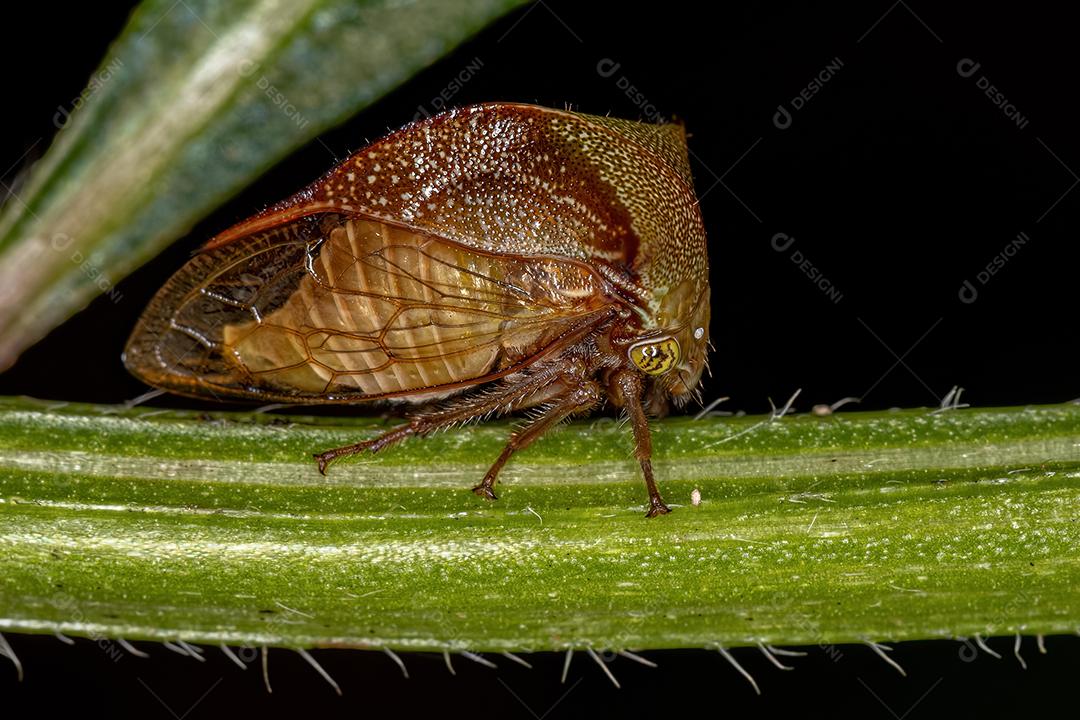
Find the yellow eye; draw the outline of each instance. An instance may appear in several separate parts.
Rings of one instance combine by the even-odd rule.
[[[634,365],[648,375],[660,375],[667,372],[677,365],[680,359],[680,347],[676,339],[672,337],[667,337],[641,342],[630,347],[629,356]]]

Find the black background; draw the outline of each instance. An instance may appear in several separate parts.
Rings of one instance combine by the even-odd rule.
[[[1078,343],[1075,295],[1080,156],[1076,130],[1075,18],[1058,8],[988,9],[975,3],[895,3],[884,1],[843,7],[809,4],[740,7],[666,4],[663,14],[624,6],[552,1],[517,11],[354,119],[292,155],[119,287],[121,302],[97,301],[32,349],[0,379],[0,393],[97,402],[120,402],[146,390],[119,363],[122,344],[150,295],[204,239],[301,187],[366,142],[410,120],[478,57],[483,67],[451,98],[454,105],[509,99],[627,117],[678,117],[690,131],[695,179],[709,236],[713,294],[714,377],[705,385],[705,400],[727,395],[726,409],[762,412],[802,388],[796,409],[858,395],[864,408],[936,406],[954,384],[965,388],[963,400],[978,406],[1062,402],[1080,395],[1075,369]],[[340,701],[294,653],[272,651],[273,697],[266,696],[254,668],[243,674],[219,654],[204,665],[152,646],[153,658],[112,661],[89,641],[68,648],[51,637],[12,639],[29,676],[19,688],[0,665],[5,698],[40,712],[63,710],[115,715],[181,716],[209,689],[188,718],[235,712],[498,712],[511,717],[541,716],[573,685],[549,716],[650,713],[689,708],[716,714],[742,709],[807,717],[866,716],[1007,715],[1070,698],[1080,638],[1049,638],[1044,657],[1026,640],[1027,672],[1011,656],[1011,640],[991,641],[1006,660],[970,656],[959,642],[904,643],[893,654],[910,672],[902,679],[863,646],[843,646],[839,662],[817,647],[788,674],[773,670],[754,650],[737,653],[766,691],[760,700],[716,652],[685,651],[654,653],[660,670],[614,662],[625,689],[616,692],[585,656],[576,657],[567,686],[558,685],[562,656],[536,655],[532,672],[503,661],[497,673],[459,658],[457,677],[449,677],[437,656],[408,656],[410,682],[382,654],[324,652],[317,655],[347,691]],[[44,2],[8,26],[1,49],[7,87],[0,165],[43,153],[53,135],[53,113],[77,95],[125,20],[128,8],[74,4],[60,13]],[[838,58],[839,69],[780,130],[773,117]],[[1023,231],[1029,240],[984,284],[977,275]],[[976,84],[985,75],[1026,120],[1020,128]],[[836,303],[792,261],[797,250],[842,296]],[[974,303],[959,298],[965,279],[979,291]],[[981,64],[970,78],[956,70],[963,58]],[[782,252],[774,247],[777,232],[796,239]],[[160,404],[207,407],[187,400],[158,398]],[[7,184],[28,162],[23,159],[3,177]]]

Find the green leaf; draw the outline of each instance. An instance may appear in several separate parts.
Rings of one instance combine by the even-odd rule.
[[[656,471],[673,514],[650,520],[643,518],[645,493],[632,457],[628,429],[608,419],[569,425],[514,458],[504,472],[498,501],[490,504],[468,492],[504,443],[508,427],[498,422],[408,442],[376,457],[338,463],[324,479],[316,470],[310,453],[366,437],[386,424],[374,419],[320,419],[64,405],[12,399],[0,401],[0,630],[251,645],[514,651],[574,648],[667,648],[766,643],[817,644],[982,635],[1072,633],[1080,621],[1080,405],[1001,409],[802,415],[779,418],[669,419],[655,424]]]
[[[293,149],[382,96],[522,0],[231,0],[225,3],[214,0],[148,0],[140,5],[70,113],[59,111],[54,121],[61,129],[50,149],[0,215],[0,370],[12,365],[19,353],[103,292],[118,300],[115,283],[190,229],[193,224]],[[312,178],[299,178],[298,188]]]

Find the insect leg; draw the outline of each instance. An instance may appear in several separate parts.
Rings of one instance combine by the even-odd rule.
[[[662,499],[655,481],[651,464],[652,444],[650,431],[642,403],[643,384],[640,374],[634,371],[620,370],[613,374],[610,381],[611,392],[615,395],[618,404],[622,404],[626,409],[632,425],[635,441],[635,456],[640,462],[649,495],[649,505],[646,518],[669,513],[669,509]]]
[[[325,476],[328,465],[335,459],[368,451],[375,453],[390,445],[416,433],[409,422],[398,426],[372,439],[318,453],[314,455],[318,463],[319,472]]]
[[[498,458],[485,475],[481,483],[472,488],[474,493],[492,500],[497,499],[493,489],[499,473],[514,452],[527,447],[552,427],[572,415],[586,412],[598,404],[603,397],[599,385],[591,380],[581,380],[574,378],[576,384],[554,398],[541,415],[524,427],[513,432]]]
[[[391,429],[377,437],[350,445],[315,454],[320,473],[325,475],[328,466],[335,459],[365,452],[377,453],[388,446],[412,436],[423,436],[443,428],[449,427],[494,413],[500,414],[518,407],[521,402],[566,372],[560,365],[550,364],[514,382],[504,382],[491,389],[458,398],[446,406],[419,412],[410,417],[409,421]]]

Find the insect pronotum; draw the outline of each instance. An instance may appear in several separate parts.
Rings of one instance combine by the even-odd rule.
[[[359,151],[305,190],[212,238],[153,298],[125,347],[124,362],[132,373],[154,386],[185,395],[312,404],[388,400],[418,404],[405,423],[371,439],[314,455],[323,474],[336,457],[382,450],[397,441],[473,420],[531,408],[533,419],[517,430],[473,492],[494,500],[497,475],[510,457],[562,421],[608,403],[628,414],[649,497],[648,517],[669,512],[654,481],[648,416],[685,402],[695,391],[705,365],[710,311],[706,240],[688,166],[685,133],[679,124],[655,125],[518,104],[497,103],[459,109],[416,122]]]

